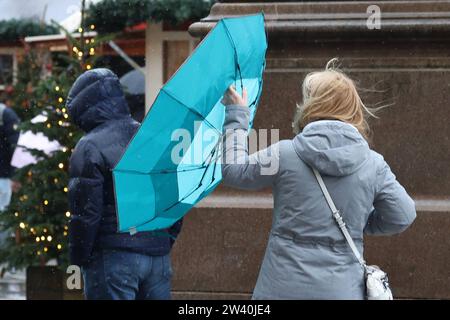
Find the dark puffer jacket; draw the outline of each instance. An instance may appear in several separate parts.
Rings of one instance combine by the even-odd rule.
[[[10,163],[12,159],[13,154],[20,135],[19,130],[16,128],[20,121],[16,113],[12,109],[2,105],[0,108],[0,115],[2,118],[0,122],[0,178],[10,178],[13,173],[13,169]]]
[[[94,250],[101,249],[111,249],[131,251],[149,255],[164,255],[169,253],[173,242],[172,238],[148,232],[143,232],[133,235],[117,232],[117,223],[113,181],[111,171],[125,150],[128,143],[139,127],[139,123],[132,119],[118,78],[114,73],[107,69],[95,69],[86,72],[77,79],[70,91],[67,101],[67,105],[72,121],[87,133],[78,143],[70,160],[70,172],[69,197],[72,216],[69,226],[69,240],[71,263],[79,265],[86,265]],[[176,238],[180,230],[181,221],[167,231]]]

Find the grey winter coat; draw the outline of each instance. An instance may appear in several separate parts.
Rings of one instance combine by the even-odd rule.
[[[338,121],[317,121],[309,124],[292,140],[283,140],[265,149],[249,156],[245,137],[250,117],[248,107],[230,106],[226,108],[224,148],[223,178],[226,185],[242,189],[272,188],[274,200],[273,223],[265,255],[253,295],[253,299],[364,299],[365,288],[363,271],[349,248],[336,224],[310,167],[315,167],[322,175],[337,208],[341,211],[350,233],[358,247],[363,253],[363,234],[390,235],[402,232],[412,223],[416,216],[415,205],[413,201],[398,181],[381,155],[370,149],[367,143],[354,126]]]

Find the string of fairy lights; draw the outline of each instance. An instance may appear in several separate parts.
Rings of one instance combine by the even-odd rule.
[[[88,53],[91,57],[95,55],[95,48],[92,46],[95,44],[95,40],[96,39],[92,38],[90,39],[86,39],[85,42],[86,45],[92,45],[89,49]],[[83,59],[85,53],[77,47],[73,46],[72,50],[79,60]],[[87,69],[85,70],[89,70],[93,67],[89,64],[86,64],[85,68]],[[91,31],[95,30],[95,25],[91,24],[89,28]],[[85,31],[84,30],[81,26],[78,30],[80,34]]]
[[[18,226],[20,229],[29,231],[31,237],[34,237],[35,242],[42,245],[35,253],[39,256],[49,251],[50,247],[55,243],[55,237],[51,234],[49,228],[41,228],[31,227],[22,221]],[[62,91],[63,91],[60,85],[56,84],[54,87],[54,91],[57,97],[57,108],[55,109],[56,114],[61,117],[57,120],[57,124],[62,127],[68,126],[67,121],[69,117],[66,107],[64,106],[65,100],[61,95]],[[87,56],[94,56],[96,52],[94,47],[95,43],[95,38],[89,38],[84,40],[85,45],[87,45],[87,50],[80,49],[75,44],[72,48],[72,53],[80,62],[85,56],[85,50]],[[59,162],[56,167],[60,170],[65,170],[65,165],[63,162]],[[64,224],[63,231],[63,236],[68,237],[68,226]],[[50,204],[48,199],[44,199],[41,205],[47,208]],[[63,244],[58,242],[54,247],[59,251],[63,249]],[[89,63],[87,63],[82,67],[86,70],[90,70],[93,66]],[[28,200],[28,196],[25,194],[18,199],[22,202]],[[71,216],[71,212],[67,210],[64,214],[68,220]],[[52,128],[52,123],[49,122],[47,117],[46,126],[48,129]],[[69,150],[66,146],[61,147],[61,151],[65,153]],[[61,192],[68,193],[68,187],[64,186]],[[59,182],[59,179],[54,177],[53,181],[56,186]],[[91,31],[95,30],[95,25],[91,24],[89,28]],[[19,212],[15,212],[15,217],[19,219],[20,215]],[[28,173],[28,177],[31,178],[33,174],[31,170]],[[77,31],[81,34],[84,30],[80,27]],[[70,132],[68,134],[71,138],[74,134]],[[41,206],[42,213],[44,209]]]

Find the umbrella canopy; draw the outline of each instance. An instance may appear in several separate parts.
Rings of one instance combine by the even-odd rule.
[[[144,73],[140,70],[138,70],[134,69],[134,70],[128,72],[120,78],[120,82],[123,87],[125,92],[132,95],[144,95],[145,93],[145,77]]]
[[[240,92],[244,86],[247,90],[252,123],[262,89],[262,75],[264,70],[267,45],[263,14],[244,17],[221,19],[171,79],[164,85],[141,126],[113,171],[118,217],[118,232],[129,232],[150,231],[168,228],[187,213],[195,204],[211,192],[221,182],[221,144],[225,109],[220,101],[225,90],[234,83]]]

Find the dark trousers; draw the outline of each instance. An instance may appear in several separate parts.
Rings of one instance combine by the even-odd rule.
[[[85,298],[89,300],[135,300],[140,299],[167,300],[171,299],[171,283],[172,271],[170,259],[170,255],[160,256],[150,256],[126,251],[114,250],[101,250],[95,252],[91,262],[87,266],[82,268],[84,283]]]

